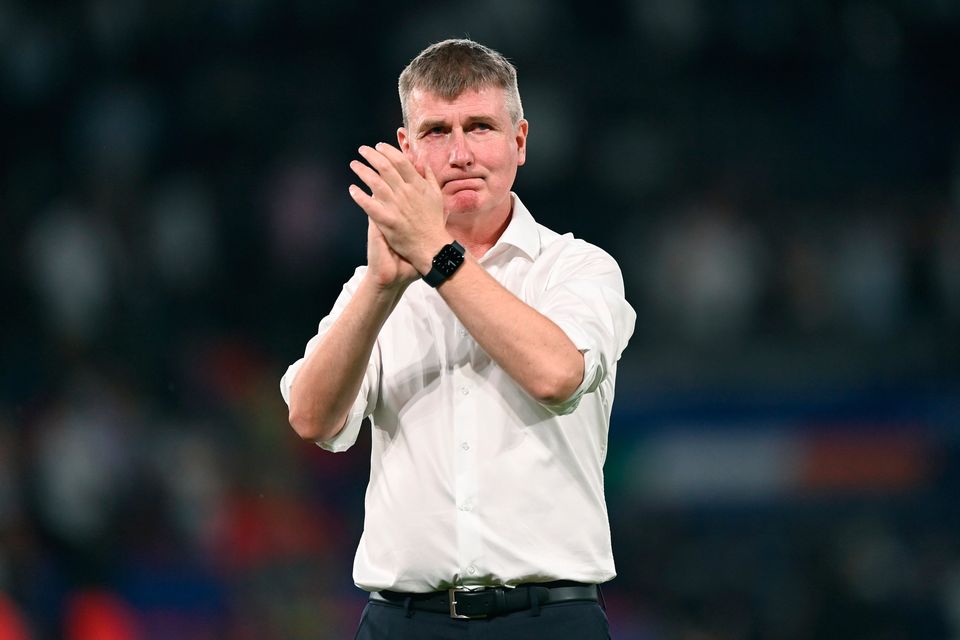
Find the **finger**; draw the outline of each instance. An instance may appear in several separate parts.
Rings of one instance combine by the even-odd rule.
[[[370,190],[374,197],[384,202],[392,200],[393,191],[392,187],[386,182],[382,178],[380,174],[370,167],[357,160],[352,160],[349,165],[351,169],[357,176]]]
[[[430,185],[439,191],[440,189],[439,181],[437,179],[430,166],[426,164],[425,169],[425,178]]]
[[[389,159],[374,148],[364,145],[357,150],[363,158],[374,168],[384,181],[394,189],[399,188],[405,181],[403,177],[394,165]]]
[[[388,247],[385,237],[382,232],[382,231],[372,218],[368,216],[368,241],[381,242]]]
[[[354,201],[368,216],[374,222],[385,219],[385,215],[382,203],[370,195],[366,193],[358,186],[351,184],[348,189],[349,194]]]
[[[374,148],[392,163],[395,169],[405,182],[410,183],[415,183],[417,179],[421,177],[413,164],[407,156],[399,149],[387,143],[381,142]]]

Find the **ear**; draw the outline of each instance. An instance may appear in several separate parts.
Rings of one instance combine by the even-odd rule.
[[[525,162],[527,148],[526,143],[528,131],[528,121],[521,119],[516,126],[515,131],[516,132],[515,139],[518,151],[518,156],[517,165],[522,166]]]
[[[400,149],[404,154],[409,155],[409,147],[410,143],[405,127],[401,127],[397,129],[397,137],[398,145]]]

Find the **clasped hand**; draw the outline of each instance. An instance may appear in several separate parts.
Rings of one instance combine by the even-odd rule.
[[[368,269],[383,287],[408,283],[430,270],[433,255],[451,239],[445,228],[442,194],[438,181],[428,166],[422,175],[402,151],[391,145],[380,142],[375,147],[361,146],[358,151],[370,166],[354,159],[349,166],[370,191],[366,193],[356,185],[350,184],[349,192],[354,201],[364,210],[370,221],[368,232]]]

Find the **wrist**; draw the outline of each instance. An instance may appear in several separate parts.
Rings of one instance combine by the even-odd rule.
[[[368,269],[362,281],[360,286],[366,289],[371,296],[376,300],[385,304],[391,303],[402,295],[405,290],[414,280],[399,279],[388,281],[383,281],[375,274]]]
[[[442,233],[424,242],[414,265],[415,269],[422,275],[429,273],[433,267],[433,259],[445,246],[455,241],[448,233]]]

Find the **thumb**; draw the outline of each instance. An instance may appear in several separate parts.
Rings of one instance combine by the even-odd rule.
[[[368,239],[374,240],[378,241],[384,239],[382,232],[378,225],[372,219],[368,218]]]

